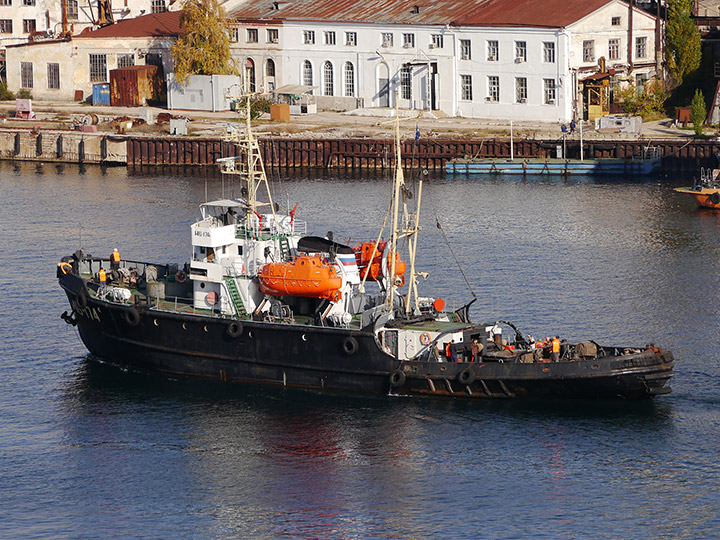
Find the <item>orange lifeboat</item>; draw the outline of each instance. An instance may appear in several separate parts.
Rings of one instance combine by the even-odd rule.
[[[291,261],[265,264],[258,275],[260,290],[264,293],[273,295],[326,298],[332,301],[338,301],[341,297],[342,278],[337,275],[334,267],[324,262],[322,257],[318,255],[300,255]]]
[[[383,258],[385,250],[387,246],[387,242],[379,242],[373,257],[373,250],[376,243],[372,241],[367,241],[353,247],[360,274],[363,279],[367,274],[367,279],[377,281],[383,274]],[[395,253],[395,268],[396,284],[402,286],[405,282],[404,274],[406,270],[406,263],[401,260],[399,253]],[[387,253],[387,269],[391,268],[390,252]]]

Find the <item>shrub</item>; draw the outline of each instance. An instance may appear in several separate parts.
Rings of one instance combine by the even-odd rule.
[[[3,101],[14,100],[16,97],[14,93],[7,88],[7,83],[4,79],[0,79],[0,100]]]
[[[618,96],[623,103],[623,113],[642,116],[644,119],[651,116],[665,113],[664,107],[665,101],[669,98],[669,93],[663,89],[661,85],[656,80],[651,80],[646,82],[640,90],[633,83],[619,91]]]
[[[25,88],[19,90],[17,94],[17,98],[22,99],[32,99],[33,97],[31,91]]]
[[[707,114],[704,97],[701,91],[697,89],[691,103],[690,118],[693,124],[694,131],[697,136],[701,136],[703,129],[703,125]]]

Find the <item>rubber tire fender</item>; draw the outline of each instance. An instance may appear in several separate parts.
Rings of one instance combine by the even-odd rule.
[[[470,368],[466,368],[458,374],[457,379],[460,384],[467,385],[471,385],[475,380],[475,374]]]
[[[132,306],[123,311],[122,316],[125,321],[129,326],[134,327],[138,325],[140,321],[140,314],[136,308]]]
[[[83,309],[86,307],[88,303],[88,299],[86,294],[84,290],[80,290],[80,291],[76,296],[76,302],[79,308]]]
[[[716,205],[720,203],[720,193],[716,192],[715,192],[710,195],[710,201],[714,204]]]
[[[226,334],[232,338],[236,338],[240,336],[243,332],[243,326],[242,322],[238,321],[231,321],[226,328]]]
[[[402,370],[398,369],[391,373],[389,378],[391,387],[394,388],[398,388],[404,385],[406,381],[406,374]]]
[[[359,349],[359,345],[357,340],[352,336],[348,336],[343,340],[342,345],[343,350],[347,355],[351,356],[355,354]]]

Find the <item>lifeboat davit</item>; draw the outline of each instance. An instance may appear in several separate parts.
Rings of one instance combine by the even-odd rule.
[[[341,297],[342,278],[338,276],[334,267],[326,263],[321,256],[317,255],[299,255],[291,261],[264,264],[258,276],[260,289],[263,293],[275,295],[321,298],[326,298],[332,301],[338,301]]]
[[[360,276],[375,281],[384,276],[383,267],[383,258],[385,250],[387,246],[387,242],[379,242],[373,257],[373,252],[376,242],[372,241],[367,241],[353,247],[358,267],[360,271]],[[399,286],[404,285],[405,281],[404,275],[406,270],[406,263],[400,257],[399,253],[395,253],[395,284]],[[386,257],[387,272],[389,273],[392,266],[390,251]]]

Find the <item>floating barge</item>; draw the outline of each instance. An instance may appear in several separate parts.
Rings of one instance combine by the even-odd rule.
[[[662,160],[658,157],[650,159],[592,159],[588,160],[566,159],[536,159],[528,158],[512,160],[493,159],[467,160],[452,160],[447,163],[445,169],[447,173],[460,174],[497,174],[522,175],[650,175],[659,171]]]

